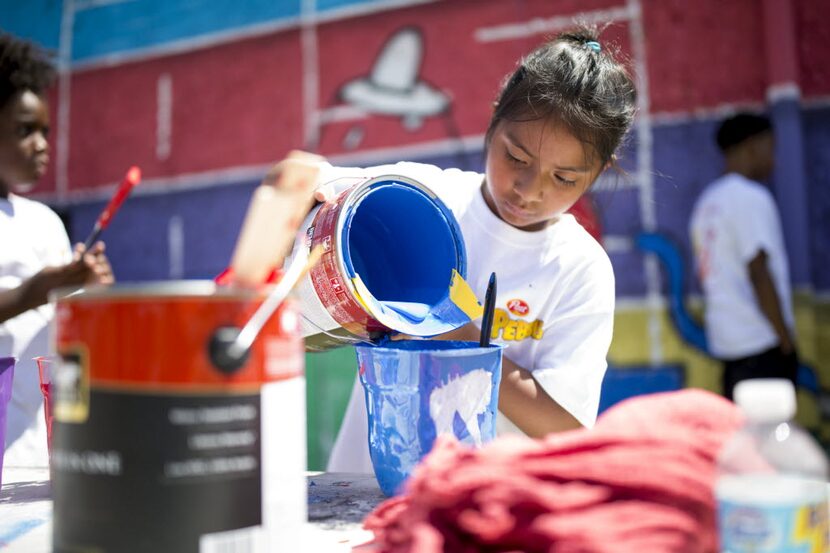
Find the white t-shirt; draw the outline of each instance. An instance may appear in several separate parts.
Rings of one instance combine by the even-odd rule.
[[[694,247],[698,273],[705,296],[705,329],[711,352],[716,357],[727,360],[740,358],[756,354],[775,346],[780,341],[772,326],[761,310],[750,280],[748,264],[762,249],[767,255],[767,263],[777,291],[786,324],[792,329],[794,325],[787,257],[778,213],[772,194],[762,185],[735,173],[729,173],[712,182],[704,191],[694,207],[690,221],[690,233]]]
[[[505,346],[504,355],[530,372],[550,396],[585,426],[591,427],[596,419],[602,381],[607,367],[606,356],[612,336],[615,293],[613,270],[605,250],[569,215],[564,215],[556,223],[534,233],[519,230],[502,221],[490,211],[481,193],[482,174],[413,163],[400,163],[366,169],[349,169],[324,166],[319,179],[323,182],[350,176],[404,175],[432,188],[458,219],[465,240],[468,268],[467,280],[479,298],[483,299],[491,272],[496,271],[498,280],[494,329],[500,329],[496,342]],[[328,466],[331,471],[372,472],[367,443],[367,425],[365,405],[360,384],[356,384]],[[513,426],[501,415],[498,430],[503,431]]]
[[[50,355],[47,337],[48,325],[54,313],[54,308],[47,304],[21,314],[0,324],[0,357],[13,356],[17,358],[14,374],[13,392],[7,411],[6,446],[3,466],[48,466],[48,453],[42,394],[40,389],[38,372],[34,357]],[[45,267],[64,265],[72,260],[70,243],[61,219],[48,207],[42,204],[10,193],[8,199],[0,199],[0,289],[13,289]]]

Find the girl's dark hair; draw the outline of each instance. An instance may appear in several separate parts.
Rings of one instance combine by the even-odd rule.
[[[500,93],[486,134],[485,143],[488,148],[497,125],[503,121],[524,121],[553,118],[563,124],[580,140],[591,145],[604,165],[613,159],[614,153],[631,126],[636,110],[636,90],[632,79],[623,65],[616,61],[605,45],[600,44],[597,30],[591,27],[582,26],[561,34],[528,55],[506,81]]]
[[[36,94],[41,95],[53,83],[55,76],[55,70],[46,52],[31,42],[25,41],[5,33],[0,33],[0,110],[18,93],[25,90],[30,90]]]

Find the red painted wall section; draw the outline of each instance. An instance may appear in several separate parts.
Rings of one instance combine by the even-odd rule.
[[[798,42],[799,74],[802,94],[805,98],[830,95],[830,18],[828,12],[829,5],[825,2],[813,0],[793,0],[795,16],[796,38]]]
[[[244,165],[269,163],[300,142],[302,137],[301,58],[298,35],[295,31],[261,37],[185,54],[76,73],[72,82],[71,154],[69,172],[70,188],[76,190],[119,181],[127,167],[136,164],[142,167],[146,179]],[[171,147],[170,156],[164,159],[157,159],[157,81],[162,74],[171,75],[173,96]]]
[[[762,13],[758,0],[731,0],[727,2],[700,2],[690,3],[685,0],[643,0],[644,27],[646,35],[652,112],[672,112],[714,107],[726,103],[764,101],[766,86]]]
[[[507,40],[480,41],[481,30],[533,22],[543,25],[557,18],[569,19],[582,12],[625,8],[623,0],[565,0],[487,1],[461,0],[423,4],[320,24],[317,32],[318,108],[325,111],[346,105],[337,93],[349,81],[369,74],[386,41],[403,27],[414,27],[422,33],[424,50],[418,78],[451,99],[450,110],[423,118],[420,125],[406,125],[400,116],[373,114],[365,118],[325,123],[319,130],[319,143],[307,143],[304,131],[302,41],[298,28],[178,54],[79,71],[72,75],[69,168],[69,191],[93,188],[119,181],[127,167],[138,163],[148,179],[271,163],[295,147],[315,148],[325,155],[342,155],[484,134],[500,83],[519,58],[555,32],[530,32]],[[770,78],[779,79],[767,62],[763,8],[760,0],[707,1],[690,4],[684,0],[641,0],[652,112],[689,114],[727,104],[764,102]],[[830,95],[830,23],[814,0],[793,0],[793,16],[799,65],[797,73],[805,98]],[[166,73],[172,80],[171,150],[168,157],[157,156],[157,80]],[[619,44],[623,59],[632,58],[631,27],[626,21],[610,25],[602,34],[603,45]],[[53,167],[36,192],[48,194],[54,191],[57,136],[57,88],[51,93],[53,116]]]
[[[478,30],[504,25],[527,23],[535,17],[543,21],[556,16],[568,16],[593,7],[621,6],[619,3],[594,2],[589,5],[578,2],[552,5],[545,2],[525,2],[524,9],[515,10],[516,3],[500,2],[481,3],[472,11],[468,1],[380,13],[351,21],[336,22],[320,27],[318,32],[320,69],[320,108],[324,110],[344,104],[337,93],[344,85],[356,77],[368,75],[384,45],[396,32],[406,27],[414,27],[422,34],[424,49],[419,78],[451,98],[451,109],[445,113],[423,119],[421,127],[405,129],[400,118],[392,116],[375,116],[359,121],[330,122],[321,129],[319,150],[326,155],[349,153],[344,139],[349,132],[362,132],[361,150],[390,147],[484,133],[500,85],[507,74],[515,69],[518,58],[551,37],[552,33],[535,34],[513,39],[485,42],[476,39]],[[630,51],[627,23],[620,23],[603,32],[603,40],[620,44],[627,58]]]
[[[766,68],[767,78],[769,86],[788,84],[795,84],[799,82],[798,73],[797,44],[795,37],[795,22],[791,0],[762,0],[765,38]]]

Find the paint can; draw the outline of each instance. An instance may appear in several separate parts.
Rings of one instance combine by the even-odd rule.
[[[193,281],[160,283],[93,289],[57,300],[54,328],[53,436],[51,470],[54,505],[53,551],[189,552],[289,550],[306,519],[304,354],[296,305],[286,301],[268,321],[253,344],[246,362],[236,370],[221,370],[211,362],[210,343],[220,328],[243,326],[263,300],[263,294],[220,288],[210,282]]]
[[[350,179],[350,186],[333,200],[318,206],[304,221],[305,234],[294,247],[309,249],[321,243],[324,248],[324,256],[297,288],[302,306],[302,330],[307,351],[319,351],[354,343],[376,340],[393,331],[416,336],[433,336],[457,328],[476,316],[471,304],[477,305],[474,295],[460,292],[466,285],[466,254],[460,227],[450,211],[427,186],[413,179],[396,175],[384,175],[371,178]]]
[[[463,444],[476,447],[495,438],[499,387],[501,376],[502,346],[496,345],[481,347],[475,342],[412,340],[390,341],[379,346],[362,345],[356,347],[360,380],[364,389],[368,418],[369,449],[374,471],[381,490],[388,496],[398,492],[421,458],[431,450],[436,437],[441,434],[451,434]]]

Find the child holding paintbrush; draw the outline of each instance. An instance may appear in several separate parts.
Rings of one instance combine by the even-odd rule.
[[[27,191],[45,173],[49,158],[48,132],[50,123],[45,91],[54,79],[54,70],[44,53],[32,44],[5,34],[0,36],[0,356],[17,356],[12,397],[8,407],[4,466],[48,466],[47,443],[42,399],[34,357],[48,353],[47,326],[53,315],[53,308],[47,304],[48,295],[53,289],[95,283],[108,284],[113,282],[113,275],[101,241],[86,251],[78,244],[73,255],[65,229],[59,217],[45,205],[17,195],[15,191]]]

